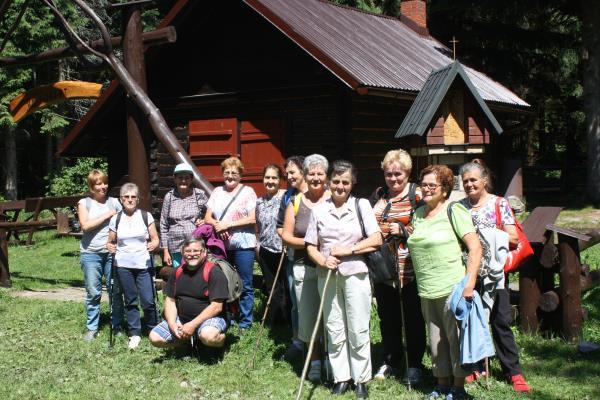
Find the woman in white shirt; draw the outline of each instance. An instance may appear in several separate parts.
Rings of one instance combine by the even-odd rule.
[[[88,342],[94,339],[97,335],[100,317],[100,304],[102,292],[102,276],[109,286],[112,262],[112,255],[105,249],[109,230],[109,219],[122,209],[121,205],[116,198],[108,197],[108,176],[103,172],[94,168],[88,175],[87,182],[90,192],[89,196],[78,201],[77,210],[79,221],[83,234],[80,244],[80,262],[84,277],[84,282],[87,294],[85,302],[86,314],[86,332],[83,339]],[[112,321],[113,329],[118,333],[123,315],[123,307],[122,300],[117,284],[113,289],[113,306]]]
[[[123,206],[123,211],[113,216],[110,221],[107,247],[110,252],[115,254],[115,263],[124,296],[129,338],[128,348],[135,349],[141,341],[141,321],[138,306],[138,295],[144,314],[146,328],[150,331],[157,323],[157,311],[154,296],[153,281],[148,270],[151,266],[151,252],[158,246],[159,240],[153,216],[145,211],[137,209],[139,201],[139,190],[136,184],[126,183],[121,187],[120,195]]]

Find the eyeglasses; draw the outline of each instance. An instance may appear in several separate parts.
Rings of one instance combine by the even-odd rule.
[[[126,199],[137,199],[138,196],[136,195],[124,195],[122,196],[121,197],[121,198]]]
[[[432,191],[436,190],[437,188],[441,186],[440,184],[428,183],[422,183],[424,182],[420,183],[420,187],[423,189],[427,188],[428,189]]]
[[[199,249],[201,250],[195,249],[186,249],[182,252],[185,254],[197,254],[202,253],[206,250],[204,249]]]
[[[227,171],[224,171],[223,174],[224,177],[230,176],[233,177],[238,177],[241,175],[237,172]]]

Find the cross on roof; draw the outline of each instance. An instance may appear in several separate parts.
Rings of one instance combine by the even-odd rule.
[[[453,60],[456,60],[456,44],[460,42],[459,41],[455,39],[454,35],[452,39],[450,42],[453,46]]]

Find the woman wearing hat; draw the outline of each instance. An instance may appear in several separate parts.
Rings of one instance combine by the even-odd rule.
[[[160,227],[161,245],[163,249],[163,259],[166,265],[175,268],[181,264],[182,256],[180,250],[184,241],[189,238],[196,227],[204,223],[204,216],[208,199],[204,191],[193,187],[193,172],[191,166],[185,163],[181,163],[176,166],[173,173],[174,188],[165,195],[160,218]],[[163,279],[168,278],[172,268],[164,268],[160,270]]]

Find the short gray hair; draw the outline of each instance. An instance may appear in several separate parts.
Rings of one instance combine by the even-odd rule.
[[[351,176],[353,186],[357,181],[357,172],[355,166],[350,162],[346,160],[337,160],[333,162],[331,171],[329,176],[330,182],[333,178],[333,176],[343,174],[349,171]]]
[[[182,243],[181,252],[183,253],[185,248],[189,247],[192,244],[196,243],[200,243],[201,247],[206,250],[207,248],[205,243],[203,239],[199,237],[192,236],[185,240],[183,244]]]
[[[128,193],[132,192],[137,196],[139,197],[139,190],[138,186],[134,183],[129,182],[122,185],[120,189],[120,195],[121,197]]]
[[[480,171],[480,177],[486,180],[485,188],[488,192],[492,190],[492,184],[491,180],[490,173],[487,167],[479,162],[472,161],[462,165],[459,170],[459,174],[462,180],[463,175],[474,170]]]
[[[321,167],[324,171],[326,175],[329,168],[329,164],[327,159],[323,155],[317,154],[311,154],[304,159],[303,166],[303,175],[307,175],[310,169],[317,167]]]

